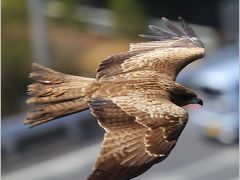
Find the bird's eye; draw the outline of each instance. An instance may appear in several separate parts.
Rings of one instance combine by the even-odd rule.
[[[200,40],[197,39],[199,38],[193,37],[191,38],[190,39],[190,40],[195,42]]]

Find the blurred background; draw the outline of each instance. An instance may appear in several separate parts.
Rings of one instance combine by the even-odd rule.
[[[209,1],[175,0],[163,1],[141,0],[21,0],[2,0],[2,69],[1,73],[2,81],[1,101],[2,123],[1,130],[2,180],[73,180],[86,179],[98,154],[103,132],[90,112],[86,111],[62,118],[34,128],[30,129],[22,124],[26,112],[29,107],[25,104],[27,85],[32,82],[27,78],[33,61],[62,72],[71,74],[91,77],[95,77],[95,71],[100,61],[111,54],[128,50],[128,43],[143,41],[137,34],[147,32],[147,24],[162,26],[160,18],[164,16],[174,21],[179,15],[189,22],[205,45],[207,53],[203,60],[192,63],[180,73],[177,81],[195,90],[204,101],[204,107],[196,110],[193,106],[188,107],[190,118],[189,122],[182,134],[177,145],[168,158],[160,164],[154,166],[144,174],[136,178],[140,180],[148,179],[153,180],[163,179],[168,180],[238,180],[238,148],[239,126],[238,112],[239,108],[238,58],[239,22],[238,15],[239,5],[237,0],[215,0]]]

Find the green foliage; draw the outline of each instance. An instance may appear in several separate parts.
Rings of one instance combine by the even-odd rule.
[[[45,12],[48,18],[48,23],[55,25],[66,26],[72,26],[75,28],[83,29],[85,24],[77,20],[74,14],[75,11],[77,6],[77,2],[79,2],[80,1],[72,0],[48,0],[46,4]]]
[[[27,7],[26,0],[3,0],[2,3],[2,24],[4,25],[9,23],[13,21],[26,21],[27,13]]]
[[[19,103],[20,105],[26,90],[26,85],[27,85],[30,60],[30,48],[29,31],[28,27],[27,10],[26,1],[20,0],[3,0],[2,3],[2,66],[1,64],[2,69],[1,73],[2,77],[2,89],[1,94],[2,100],[2,116],[7,115],[18,111],[20,108]]]
[[[142,31],[146,24],[146,20],[145,13],[140,3],[135,0],[110,0],[109,3],[109,8],[114,11],[115,15],[114,19],[113,19],[115,31],[118,36],[120,35],[125,36],[132,36],[136,37],[136,33],[137,34]]]

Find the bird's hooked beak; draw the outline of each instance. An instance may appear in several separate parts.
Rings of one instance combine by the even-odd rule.
[[[203,102],[202,99],[195,97],[197,98],[193,98],[191,101],[191,104],[198,104],[202,106],[203,106]]]

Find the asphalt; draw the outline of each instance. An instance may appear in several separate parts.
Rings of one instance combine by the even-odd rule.
[[[239,159],[238,144],[232,145],[223,145],[219,143],[202,138],[195,133],[191,127],[191,123],[189,123],[183,132],[176,146],[167,159],[160,163],[154,166],[144,174],[134,179],[137,180],[204,180],[238,180],[238,172],[239,166],[238,161]],[[11,171],[11,167],[1,175],[3,180],[85,180],[90,173],[92,166],[96,157],[97,157],[100,145],[100,139],[93,143],[89,143],[89,145],[83,148],[76,147],[72,148],[67,148],[54,156],[49,156],[43,160],[35,162],[26,160],[27,163],[22,163],[21,167],[16,168]]]

